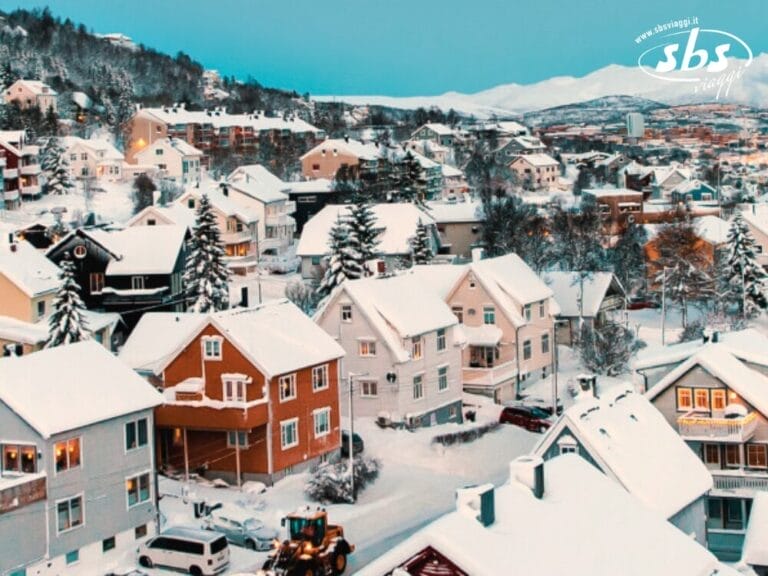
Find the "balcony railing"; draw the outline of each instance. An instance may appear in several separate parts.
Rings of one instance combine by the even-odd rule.
[[[224,244],[239,244],[245,242],[250,242],[255,241],[254,233],[249,230],[244,230],[240,232],[230,232],[222,233],[221,237]]]
[[[22,195],[27,196],[38,196],[41,192],[41,187],[37,184],[32,185],[21,186],[21,191]]]
[[[39,164],[30,164],[28,165],[24,165],[20,167],[20,173],[23,175],[36,175],[40,173],[41,169]]]
[[[506,362],[506,363],[491,367],[462,367],[462,379],[464,387],[490,387],[507,381],[517,376],[517,368],[515,362]]]
[[[693,412],[689,412],[678,418],[678,429],[680,436],[687,440],[705,440],[714,439],[723,441],[742,442],[747,440],[754,434],[757,423],[757,414],[752,412],[741,418],[710,418]]]
[[[19,173],[18,169],[14,168],[6,168],[3,173],[4,178],[7,179],[13,179],[18,178],[18,173]]]
[[[266,424],[269,420],[267,402],[257,403],[241,406],[234,406],[230,403],[211,401],[185,401],[176,396],[176,402],[171,402],[157,408],[155,412],[155,422],[157,426],[186,428],[201,430],[220,430],[249,429]]]
[[[764,473],[744,471],[742,470],[736,470],[728,472],[712,471],[715,490],[745,490],[749,491],[753,490],[764,491],[768,491],[768,474]]]

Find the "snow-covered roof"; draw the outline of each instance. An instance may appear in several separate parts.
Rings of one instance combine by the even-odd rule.
[[[2,340],[32,345],[40,344],[46,341],[49,335],[49,330],[47,324],[26,322],[9,316],[0,316],[0,340]]]
[[[569,272],[554,271],[544,273],[542,277],[545,283],[552,289],[555,299],[560,307],[560,312],[563,317],[577,317],[581,315],[589,318],[597,316],[601,306],[614,279],[614,275],[609,272],[594,272],[582,280],[579,272]]]
[[[0,399],[33,428],[44,437],[75,429],[157,406],[162,404],[162,396],[149,384],[93,339],[78,343],[52,348],[24,356],[0,359]]]
[[[697,179],[692,179],[688,180],[683,180],[673,188],[673,192],[684,194],[696,189],[703,188],[708,189],[711,193],[715,193],[715,189],[707,183],[701,181]]]
[[[768,493],[757,490],[755,492],[744,542],[741,561],[752,566],[768,566]]]
[[[426,123],[421,127],[417,129],[414,133],[418,132],[424,128],[427,128],[432,131],[438,135],[453,135],[453,131],[450,127],[445,125],[441,123]]]
[[[0,272],[29,297],[32,297],[57,290],[62,283],[59,277],[60,271],[58,267],[27,241],[20,241],[10,244],[4,240],[0,240]]]
[[[472,326],[464,325],[462,328],[466,338],[466,342],[470,345],[475,346],[494,346],[498,345],[503,334],[500,328],[494,325],[488,325]]]
[[[730,345],[718,342],[705,345],[695,354],[667,374],[645,394],[651,401],[694,367],[702,367],[725,385],[736,392],[765,416],[768,416],[768,377],[756,370],[749,368],[732,350]]]
[[[598,390],[600,398],[588,397],[578,400],[545,435],[533,451],[541,457],[566,428],[581,444],[603,472],[614,479],[629,492],[649,508],[660,512],[667,520],[704,494],[713,486],[712,477],[702,462],[668,423],[660,412],[643,396],[634,392],[630,384],[613,386],[606,391]]]
[[[120,360],[134,370],[150,372],[158,374],[160,369],[171,359],[173,354],[179,347],[205,324],[206,316],[202,314],[190,313],[156,312],[146,312],[142,316],[126,342],[119,353]]]
[[[165,206],[153,205],[146,207],[125,223],[125,226],[130,227],[134,226],[146,217],[151,215],[155,217],[156,225],[174,225],[185,226],[190,229],[194,226],[196,218],[196,214],[194,210],[190,209],[185,205],[175,203]]]
[[[231,186],[245,194],[264,203],[268,203],[288,200],[287,192],[289,191],[289,185],[273,174],[266,168],[259,164],[239,166],[227,177],[227,181]]]
[[[136,154],[137,158],[156,159],[155,151],[161,148],[176,151],[181,157],[198,156],[202,156],[203,152],[179,138],[164,138],[155,141],[140,151]]]
[[[498,576],[502,574],[535,574],[541,576],[575,575],[580,576],[714,576],[731,576],[737,573],[719,563],[713,554],[648,508],[578,456],[569,453],[544,463],[544,496],[538,500],[526,485],[514,479],[494,490],[495,522],[486,528],[476,518],[478,510],[458,510],[445,515],[388,550],[358,572],[358,576],[379,576],[387,574],[429,546],[446,557],[464,573],[474,576]]]
[[[291,182],[285,182],[289,193],[328,193],[333,191],[333,182],[330,180],[322,178],[317,178],[319,179]]]
[[[57,95],[57,92],[48,85],[41,81],[37,80],[20,79],[12,85],[9,89],[17,84],[21,84],[26,87],[32,92],[37,95],[46,94],[53,95]]]
[[[443,223],[480,222],[484,221],[484,215],[482,203],[476,200],[464,202],[430,201],[426,203],[429,213],[437,223]]]
[[[730,226],[728,222],[717,216],[711,215],[707,215],[695,219],[694,223],[696,227],[697,234],[703,239],[709,243],[715,245],[722,245],[726,243]]]
[[[384,229],[378,238],[377,252],[383,255],[398,255],[410,253],[411,247],[409,241],[415,234],[419,219],[426,225],[433,225],[434,221],[431,215],[413,204],[407,203],[385,203],[374,204],[371,208],[376,218],[376,226]],[[322,210],[310,218],[304,227],[296,252],[298,256],[313,256],[326,254],[329,250],[328,244],[330,231],[339,217],[344,219],[349,217],[350,205],[326,205]]]
[[[464,177],[464,173],[459,169],[453,166],[446,164],[441,164],[441,170],[444,178],[459,178]]]
[[[97,230],[87,232],[95,241],[104,246],[117,256],[108,263],[106,270],[106,275],[166,274],[173,271],[188,230],[186,226],[170,225],[163,226],[151,226],[131,227],[112,232]]]
[[[534,154],[524,154],[516,157],[512,162],[523,161],[535,167],[558,166],[558,161],[547,154],[541,153],[536,153]]]
[[[224,193],[220,184],[212,181],[209,185],[198,188],[190,188],[180,197],[176,200],[175,205],[185,207],[187,201],[190,197],[198,199],[204,194],[207,195],[210,202],[213,207],[227,217],[236,217],[246,223],[253,223],[259,221],[259,216],[255,209],[250,206],[240,203]],[[193,213],[193,223],[196,214],[194,210],[186,209]]]
[[[368,144],[352,139],[327,139],[322,142],[301,156],[301,159],[320,153],[330,153],[335,151],[350,155],[362,160],[376,160],[379,156],[379,148],[374,144]]]
[[[468,265],[440,264],[433,264],[429,265],[415,265],[406,272],[417,277],[420,285],[436,294],[443,300],[447,299],[452,289],[466,272]]]
[[[591,188],[589,189],[584,189],[581,193],[591,195],[597,198],[621,196],[635,196],[642,199],[643,194],[642,192],[624,188],[601,188],[599,189]]]
[[[145,108],[140,110],[139,114],[152,117],[166,124],[189,124],[210,125],[217,128],[228,127],[250,127],[257,132],[274,130],[279,131],[285,130],[295,133],[316,133],[321,131],[314,126],[295,116],[291,116],[284,119],[282,115],[271,117],[259,113],[249,114],[230,114],[220,109],[197,111],[186,110],[182,107],[167,107],[165,108]]]
[[[752,205],[750,209],[745,210],[741,213],[744,220],[748,223],[755,229],[767,235],[768,235],[768,206],[760,206]]]
[[[124,156],[112,143],[102,138],[85,139],[75,136],[66,136],[61,138],[64,147],[68,150],[76,146],[80,146],[90,150],[96,155],[106,160],[123,160]]]

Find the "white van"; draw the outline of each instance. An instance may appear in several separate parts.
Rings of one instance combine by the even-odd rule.
[[[159,535],[149,539],[138,548],[138,561],[141,566],[150,568],[156,565],[178,569],[186,571],[194,576],[209,576],[217,574],[226,569],[230,560],[230,553],[226,537],[218,533],[194,528],[182,527],[173,527],[167,529]]]

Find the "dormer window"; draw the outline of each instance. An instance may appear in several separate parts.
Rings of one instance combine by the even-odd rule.
[[[216,360],[222,360],[222,345],[223,337],[203,337],[202,340],[203,356],[206,361]]]

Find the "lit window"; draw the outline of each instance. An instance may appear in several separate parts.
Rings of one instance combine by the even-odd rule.
[[[285,376],[281,376],[278,381],[279,385],[279,391],[280,402],[295,399],[297,395],[296,382],[296,374],[290,374]]]
[[[296,418],[287,421],[281,422],[280,426],[281,428],[281,448],[284,450],[298,445],[298,436],[297,431],[298,419]]]
[[[314,434],[315,438],[326,436],[330,433],[330,408],[326,407],[318,410],[313,413],[314,429]]]
[[[233,447],[246,448],[249,446],[248,439],[248,433],[245,431],[229,431],[227,434],[227,447]]]
[[[144,473],[139,475],[131,477],[126,480],[126,486],[128,506],[130,508],[139,504],[146,502],[150,500],[150,473]]]
[[[423,398],[423,375],[416,375],[413,379],[413,400],[418,400]]]
[[[531,359],[532,353],[531,341],[530,340],[526,340],[523,344],[523,360],[527,360]]]
[[[712,409],[717,411],[721,411],[725,409],[726,405],[726,391],[723,389],[712,389],[711,392]]]
[[[223,398],[225,402],[246,402],[246,380],[234,378],[232,379],[225,379],[223,382]]]
[[[59,534],[76,528],[83,525],[83,499],[81,495],[57,503],[57,530]]]
[[[709,391],[706,389],[695,389],[694,394],[694,405],[696,410],[709,411]]]
[[[495,324],[495,308],[492,306],[485,306],[483,309],[484,324],[491,325]]]
[[[439,329],[437,332],[437,350],[442,351],[446,349],[446,329]]]
[[[56,473],[79,467],[81,463],[81,447],[79,438],[76,438],[56,443],[54,449]]]
[[[412,359],[417,360],[423,358],[422,340],[420,336],[412,338]]]
[[[206,360],[222,360],[222,337],[205,337],[202,339],[204,358]]]
[[[125,428],[126,451],[142,447],[148,445],[148,422],[146,418],[144,418],[126,423]]]
[[[352,322],[352,305],[341,305],[341,318],[342,322],[348,323]]]
[[[376,381],[367,381],[363,380],[365,381],[360,381],[360,396],[364,398],[372,398],[377,397],[378,393]]]
[[[2,446],[2,465],[0,468],[2,472],[23,473],[35,473],[37,470],[37,451],[35,445],[22,445],[11,444]]]
[[[313,391],[318,391],[326,389],[329,387],[328,369],[328,364],[312,368],[312,383]]]
[[[365,357],[369,357],[376,356],[376,345],[375,341],[359,341],[359,355]]]
[[[448,369],[447,365],[442,367],[438,368],[438,391],[442,392],[448,389]]]
[[[548,354],[550,349],[549,342],[549,334],[544,334],[541,338],[541,349],[543,354]]]
[[[690,411],[693,405],[692,402],[692,392],[690,388],[679,387],[677,390],[677,406],[678,411]]]

